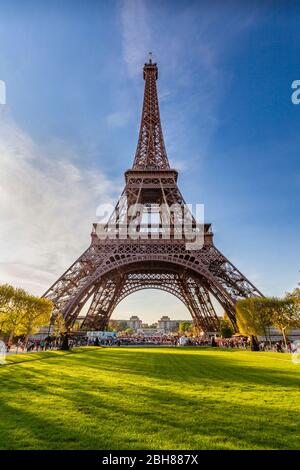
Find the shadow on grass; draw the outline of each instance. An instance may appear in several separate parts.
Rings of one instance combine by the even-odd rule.
[[[265,356],[261,358],[256,354],[256,362],[242,364],[230,351],[223,351],[223,356],[216,354],[214,350],[206,351],[204,355],[198,350],[196,354],[188,354],[188,350],[183,351],[171,349],[169,353],[149,350],[111,350],[107,349],[100,356],[98,351],[94,351],[85,357],[78,356],[71,359],[80,366],[84,364],[90,368],[110,373],[115,368],[119,373],[138,375],[151,379],[166,380],[179,383],[183,380],[187,383],[193,383],[200,380],[207,380],[219,383],[223,382],[243,384],[268,385],[295,388],[299,391],[300,383],[300,368],[296,368],[290,361],[286,360],[286,370],[282,370],[282,363],[278,364],[274,361],[272,370],[269,362],[265,364]],[[272,360],[271,356],[268,360]]]
[[[51,359],[54,358],[61,357],[72,354],[85,353],[92,352],[96,348],[91,349],[83,347],[81,348],[75,348],[68,351],[57,350],[39,351],[30,353],[26,353],[7,355],[5,363],[0,365],[0,370],[4,367],[11,366],[22,363],[27,362],[31,362]],[[99,348],[103,348],[100,345]]]
[[[291,403],[299,397],[299,378],[294,371],[270,370],[267,366],[243,365],[230,354],[222,356],[211,351],[193,353],[186,350],[175,350],[176,354],[167,351],[137,350],[133,351],[128,349],[112,350],[91,351],[87,354],[77,354],[53,357],[47,361],[20,364],[17,368],[6,368],[5,374],[0,374],[1,385],[0,390],[0,447],[7,449],[33,448],[44,449],[145,449],[269,448],[283,449],[300,447],[300,439],[297,427],[300,421],[299,409],[288,408],[279,402],[268,402],[268,389],[275,399],[274,385],[278,386],[278,398],[282,397],[286,387],[292,392]],[[251,395],[255,385],[259,385],[256,396]],[[243,387],[247,389],[242,404]]]
[[[89,392],[74,388],[74,381],[67,379],[66,389],[56,389],[55,395],[58,405],[61,395],[66,402],[63,406],[69,409],[68,415],[64,416],[65,410],[59,406],[49,415],[43,406],[34,412],[9,404],[1,403],[1,448],[10,449],[32,448],[47,449],[172,449],[242,448],[246,449],[253,448],[275,449],[300,448],[300,439],[296,429],[300,419],[300,412],[285,413],[284,421],[271,409],[251,403],[244,405],[232,403],[201,396],[201,399],[185,397],[179,392],[140,386],[138,393],[131,392],[135,398],[134,402],[122,397],[122,391],[112,388],[106,397],[100,394],[96,396]]]

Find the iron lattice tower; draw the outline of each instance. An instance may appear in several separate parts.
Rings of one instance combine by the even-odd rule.
[[[178,172],[170,167],[164,142],[161,124],[156,83],[158,76],[158,66],[150,60],[144,66],[143,73],[145,84],[143,107],[139,137],[133,167],[125,172],[125,187],[112,215],[103,230],[111,236],[99,237],[99,224],[93,224],[90,246],[74,263],[49,289],[44,295],[53,301],[55,307],[53,319],[59,311],[63,314],[67,327],[72,326],[86,302],[93,297],[84,321],[83,326],[93,329],[102,329],[106,327],[113,311],[120,301],[133,292],[147,288],[161,289],[175,295],[184,303],[190,312],[196,327],[203,331],[218,331],[219,321],[211,300],[211,296],[215,297],[227,313],[236,329],[235,310],[236,301],[240,298],[262,295],[256,288],[214,245],[211,224],[204,224],[202,231],[203,243],[199,249],[188,249],[185,237],[178,237],[181,226],[180,211],[184,209],[185,202],[177,185]],[[137,209],[142,205],[149,214],[157,212],[158,221],[153,230],[153,224],[144,223],[144,215]],[[134,226],[136,237],[123,232],[130,224]],[[197,224],[191,215],[192,231],[197,232]],[[166,212],[169,224],[167,229],[165,221]]]

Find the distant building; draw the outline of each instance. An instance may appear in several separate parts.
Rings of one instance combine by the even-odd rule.
[[[128,328],[132,328],[136,332],[143,333],[147,336],[166,334],[174,332],[177,332],[180,321],[187,321],[185,320],[171,320],[169,316],[162,316],[158,322],[150,324],[144,323],[142,321],[137,315],[132,315],[129,320],[125,319],[123,320],[113,319],[112,318],[110,322],[112,326],[117,324],[120,328],[120,330],[125,330]]]
[[[162,316],[160,320],[158,321],[157,326],[157,330],[165,333],[174,332],[178,330],[178,325],[179,327],[180,320],[172,320],[167,316]]]
[[[128,326],[136,331],[141,330],[142,328],[142,321],[138,316],[134,315],[132,316],[131,316],[128,322]]]

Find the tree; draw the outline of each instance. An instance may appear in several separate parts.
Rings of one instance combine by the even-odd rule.
[[[23,322],[24,314],[26,307],[27,298],[27,294],[25,290],[18,288],[13,288],[13,294],[5,304],[2,308],[2,313],[1,317],[2,329],[3,332],[9,334],[9,342],[11,342],[14,336],[17,335],[23,334]]]
[[[195,337],[201,335],[202,331],[203,331],[200,327],[195,325],[195,324],[192,323],[190,332],[191,336]]]
[[[240,332],[252,338],[258,335],[266,334],[266,328],[272,325],[280,330],[284,340],[285,346],[287,346],[287,341],[286,334],[288,329],[294,327],[300,327],[300,308],[299,297],[295,296],[291,296],[290,298],[279,299],[274,297],[270,298],[250,298],[237,301],[237,322]]]
[[[15,290],[12,286],[6,284],[0,286],[0,331],[2,331],[7,318],[7,315],[9,308],[11,305]]]
[[[293,300],[295,304],[295,308],[298,309],[299,316],[300,314],[300,284],[298,284],[299,287],[294,288],[292,292],[290,293],[286,293],[286,299],[288,299]]]
[[[134,334],[135,332],[135,330],[133,328],[129,327],[125,329],[125,333],[126,333],[130,335]]]
[[[237,324],[240,332],[246,336],[250,337],[251,345],[251,349],[258,352],[259,348],[257,338],[258,335],[266,335],[266,328],[271,325],[271,317],[268,305],[268,299],[256,297],[248,298],[239,300],[236,305],[236,314]]]
[[[220,333],[223,338],[231,338],[234,332],[230,321],[227,316],[226,312],[225,311],[223,318],[220,319]]]
[[[300,320],[299,297],[291,297],[282,299],[274,298],[268,299],[268,306],[271,319],[273,325],[281,331],[284,341],[286,348],[287,346],[287,339],[286,334],[289,328],[296,327],[300,327]]]
[[[0,285],[0,314],[6,311],[6,307],[9,303],[11,300],[13,296],[15,291],[14,287],[8,284],[4,284],[6,285]]]
[[[286,293],[286,298],[290,299],[291,298],[295,298],[300,301],[300,283],[298,283],[298,287],[294,288],[292,292],[290,293]]]
[[[81,328],[82,321],[81,323],[81,321],[77,319],[70,328],[71,333],[72,332],[76,332],[80,330]]]
[[[184,321],[180,321],[178,327],[178,332],[181,334],[190,333],[192,331],[193,327],[193,323],[191,321],[185,320]]]
[[[55,318],[55,320],[53,326],[52,335],[56,338],[58,338],[62,335],[67,331],[64,318],[62,314],[60,313],[58,313]]]
[[[40,327],[47,325],[50,321],[51,313],[53,309],[53,304],[51,300],[43,298],[36,297],[32,295],[26,294],[24,300],[23,315],[21,321],[20,330],[21,334],[25,334],[25,344],[26,346],[30,335],[38,331]]]
[[[0,286],[0,318],[1,330],[5,333],[9,334],[9,341],[10,343],[15,335],[25,335],[25,343],[27,343],[29,335],[35,332],[42,326],[48,323],[53,306],[52,302],[50,300],[33,296],[22,289],[13,287],[8,285]]]

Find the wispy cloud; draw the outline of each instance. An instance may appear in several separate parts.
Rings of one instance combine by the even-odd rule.
[[[76,151],[71,149],[61,142],[51,146],[40,146],[13,121],[4,111],[0,116],[0,257],[0,282],[10,282],[27,288],[40,294],[74,261],[89,244],[89,229],[96,216],[96,209],[99,203],[113,203],[116,196],[111,188],[115,186],[98,170],[87,168],[80,168],[76,163]],[[54,147],[59,156],[53,155]]]

